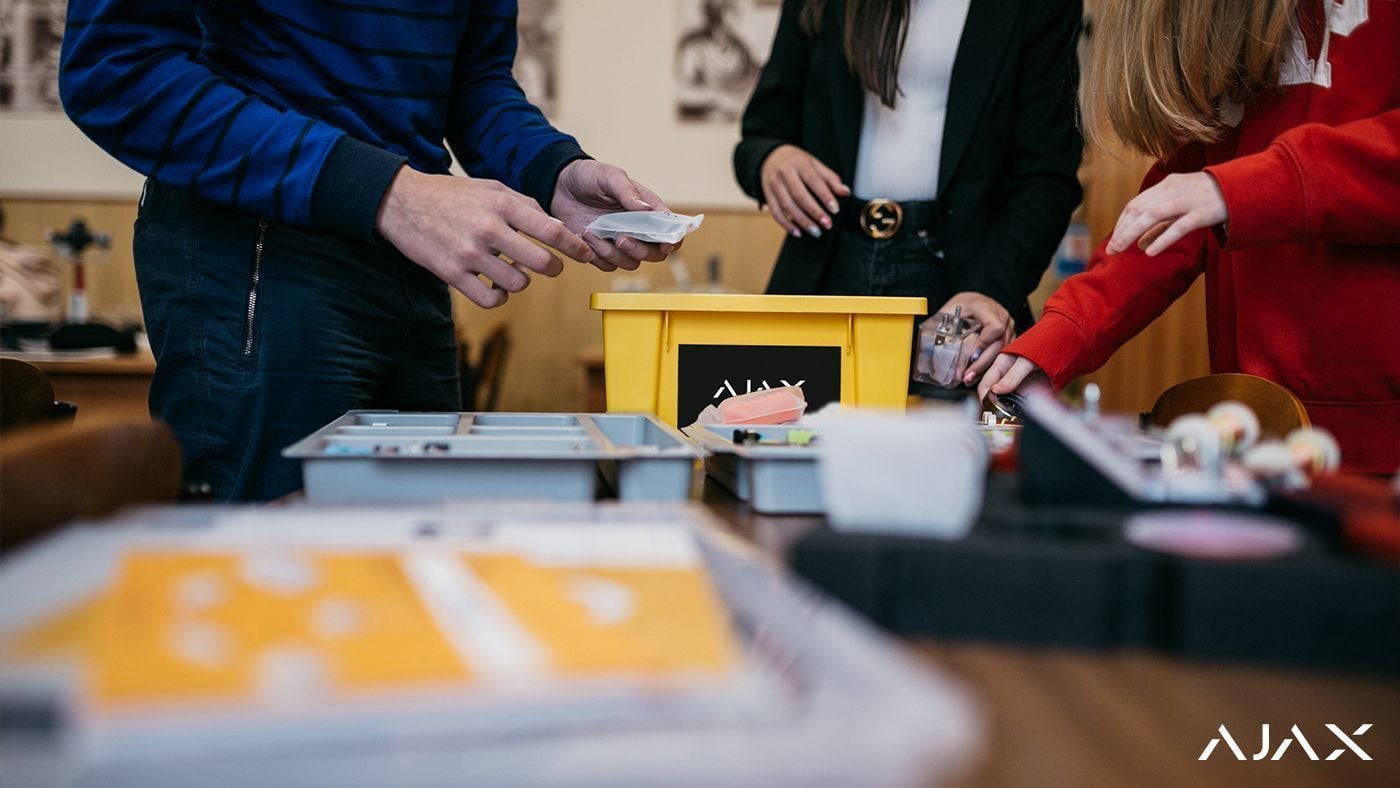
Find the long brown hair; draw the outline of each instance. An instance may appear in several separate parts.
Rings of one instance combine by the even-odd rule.
[[[846,0],[843,24],[843,49],[848,64],[863,88],[877,95],[885,106],[893,108],[899,91],[898,72],[907,32],[911,0]],[[816,35],[821,31],[828,0],[807,0],[800,17],[801,29],[808,35]]]
[[[1093,4],[1092,35],[1081,91],[1082,128],[1090,140],[1101,145],[1109,130],[1130,147],[1162,159],[1170,155],[1186,141],[1217,141],[1226,127],[1220,116],[1222,103],[1242,104],[1278,83],[1280,64],[1300,0],[1098,0]]]

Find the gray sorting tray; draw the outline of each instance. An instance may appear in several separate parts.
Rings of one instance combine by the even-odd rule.
[[[415,501],[457,498],[524,499],[586,502],[595,498],[600,473],[622,501],[679,501],[689,498],[695,460],[706,454],[681,433],[650,414],[451,413],[417,413],[377,410],[353,410],[282,452],[285,457],[301,460],[306,498],[315,501]]]
[[[762,440],[785,441],[788,433],[794,430],[813,432],[812,428],[794,424],[777,426],[755,425],[696,425],[686,428],[685,432],[711,454],[704,460],[707,474],[751,506],[754,511],[765,514],[821,514],[825,511],[817,465],[818,449],[812,446],[737,445],[732,441],[735,430],[750,430],[758,432]]]

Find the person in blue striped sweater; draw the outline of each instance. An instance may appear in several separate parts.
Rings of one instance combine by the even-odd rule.
[[[421,0],[407,5],[380,0],[201,2],[195,0],[69,0],[59,88],[67,115],[100,147],[147,177],[137,218],[134,251],[143,311],[157,363],[151,394],[152,414],[172,426],[185,452],[185,483],[207,487],[217,500],[267,500],[299,488],[299,469],[280,450],[352,407],[451,410],[459,408],[449,285],[483,308],[498,306],[528,285],[531,275],[557,276],[563,268],[559,253],[609,271],[663,259],[671,249],[627,239],[606,242],[583,229],[601,213],[666,207],[659,197],[617,167],[588,159],[575,139],[556,130],[526,98],[511,73],[516,47],[516,0]],[[469,177],[450,176],[448,145]]]

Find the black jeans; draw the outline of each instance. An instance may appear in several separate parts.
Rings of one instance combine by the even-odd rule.
[[[447,286],[387,245],[364,244],[272,222],[203,201],[183,190],[148,182],[135,227],[134,256],[143,312],[157,364],[150,397],[152,415],[172,427],[183,449],[185,484],[209,484],[219,501],[269,500],[301,488],[298,463],[281,457],[281,450],[351,409],[458,410],[460,406],[451,305]]]
[[[839,229],[835,252],[819,284],[819,293],[829,295],[898,296],[930,297],[929,309],[936,310],[954,294],[939,240],[932,234],[922,237],[914,233],[907,233],[883,240],[872,239],[854,230]]]

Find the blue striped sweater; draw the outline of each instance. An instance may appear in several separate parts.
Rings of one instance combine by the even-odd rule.
[[[511,73],[516,47],[516,0],[426,0],[398,4],[385,0],[305,0],[277,3],[266,0],[69,0],[59,86],[67,114],[91,139],[122,162],[153,179],[263,217],[371,240],[376,210],[392,178],[404,162],[424,172],[445,173],[450,165],[444,139],[470,175],[499,180],[548,206],[560,168],[583,155],[574,139],[555,130],[526,98]]]

